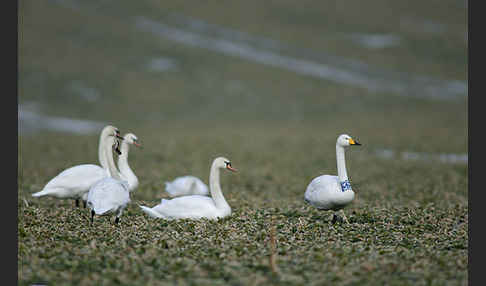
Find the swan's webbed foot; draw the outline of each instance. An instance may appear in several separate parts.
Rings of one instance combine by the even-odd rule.
[[[120,217],[116,217],[115,220],[115,224],[117,225],[118,224],[120,219],[118,218]]]

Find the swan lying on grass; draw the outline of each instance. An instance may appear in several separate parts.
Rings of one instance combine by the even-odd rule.
[[[187,175],[187,176],[178,177],[174,180],[170,182],[165,182],[165,189],[169,196],[173,198],[176,197],[190,195],[201,195],[205,196],[209,195],[209,190],[207,185],[200,179],[194,176]]]
[[[307,187],[304,197],[306,202],[320,210],[331,210],[336,211],[341,210],[344,220],[349,223],[344,213],[343,208],[354,200],[355,194],[352,189],[348,178],[345,163],[345,147],[352,146],[359,146],[360,144],[348,135],[343,134],[338,137],[336,144],[336,156],[338,176],[328,175],[322,175],[313,179]],[[333,223],[338,219],[334,212],[333,219]]]
[[[75,199],[76,205],[77,207],[79,204],[79,199],[83,199],[85,207],[86,205],[87,193],[92,185],[104,178],[110,176],[108,169],[108,166],[110,162],[114,164],[113,160],[112,147],[118,145],[113,145],[115,138],[122,139],[119,130],[113,126],[109,125],[104,127],[101,133],[99,143],[98,155],[101,166],[93,164],[82,164],[71,167],[63,171],[49,181],[41,191],[32,194],[33,197],[51,196],[62,199]],[[117,153],[120,152],[117,147],[116,148]]]
[[[238,171],[233,168],[230,161],[223,157],[217,157],[213,162],[210,169],[209,186],[211,196],[193,195],[179,197],[168,200],[162,199],[161,203],[151,208],[144,206],[140,206],[141,209],[151,217],[169,219],[199,219],[203,218],[212,219],[216,219],[225,217],[231,215],[231,208],[228,204],[223,196],[220,185],[220,169],[226,169],[234,172]]]

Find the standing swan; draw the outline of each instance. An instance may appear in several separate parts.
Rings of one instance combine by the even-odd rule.
[[[129,190],[130,192],[134,190],[138,187],[139,183],[138,179],[128,164],[128,156],[130,145],[134,145],[138,147],[142,147],[140,143],[138,143],[138,138],[132,133],[128,133],[123,136],[123,140],[121,144],[121,153],[118,157],[118,162],[119,174],[120,178],[128,182]]]
[[[178,177],[174,180],[170,182],[165,182],[165,189],[167,193],[168,193],[170,197],[176,197],[190,195],[201,195],[205,196],[209,195],[209,190],[207,185],[200,179],[194,176],[186,175],[188,176],[184,176]]]
[[[108,167],[110,158],[113,164],[112,150],[111,152],[112,145],[111,144],[116,138],[123,139],[120,135],[119,130],[113,126],[109,125],[104,127],[100,135],[98,153],[99,160],[102,167],[94,164],[83,164],[71,167],[63,171],[49,181],[41,191],[32,194],[33,197],[51,196],[62,199],[70,198],[75,199],[76,205],[77,207],[79,204],[79,199],[86,200],[86,196],[89,189],[93,184],[109,175]],[[112,155],[108,156],[107,152],[108,152]],[[116,152],[120,152],[117,148]]]
[[[210,177],[209,177],[211,197],[198,195],[183,196],[169,200],[162,199],[161,203],[152,208],[144,206],[140,206],[143,211],[151,217],[169,219],[199,219],[203,218],[212,219],[222,218],[231,215],[231,209],[223,196],[220,185],[220,169],[224,168],[234,172],[238,171],[233,168],[230,161],[223,157],[217,157],[213,162],[210,171]]]
[[[349,223],[342,209],[347,205],[353,201],[355,194],[352,189],[348,179],[345,163],[345,147],[362,145],[348,135],[342,134],[337,138],[336,147],[336,155],[338,176],[326,175],[322,175],[313,179],[307,187],[305,194],[305,201],[320,210],[331,210],[336,211],[341,210],[344,220]],[[338,219],[335,213],[333,216],[333,223]]]
[[[91,223],[93,223],[95,213],[96,215],[105,215],[111,213],[117,212],[115,224],[117,224],[122,213],[130,201],[129,190],[130,187],[128,182],[122,179],[113,161],[111,152],[109,152],[111,147],[107,146],[105,151],[108,155],[108,168],[111,176],[105,177],[94,184],[89,190],[87,197],[87,205],[91,211]],[[119,143],[113,138],[110,142],[115,145]]]

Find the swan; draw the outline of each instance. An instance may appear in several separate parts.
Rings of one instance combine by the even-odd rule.
[[[105,215],[116,212],[115,224],[118,224],[121,215],[123,211],[130,202],[130,187],[129,182],[123,179],[117,169],[113,161],[108,161],[108,168],[111,175],[102,179],[97,182],[89,189],[87,197],[87,205],[91,212],[91,224],[93,223],[95,214],[98,215]],[[116,144],[118,143],[112,142]]]
[[[321,210],[331,210],[336,211],[341,210],[344,220],[349,223],[344,213],[343,208],[354,200],[355,194],[352,189],[348,178],[345,163],[345,147],[352,146],[357,146],[362,145],[347,134],[342,134],[337,138],[336,145],[336,156],[338,176],[328,175],[322,175],[313,179],[307,187],[304,196],[305,201],[314,207]],[[333,223],[338,219],[334,212],[333,219]]]
[[[140,208],[151,217],[169,219],[199,219],[203,218],[212,219],[216,219],[225,217],[231,215],[231,208],[228,204],[223,196],[220,185],[220,169],[224,168],[231,171],[236,172],[237,170],[233,168],[230,161],[224,157],[217,157],[213,162],[210,169],[209,186],[211,196],[193,195],[179,197],[168,200],[162,199],[161,203],[151,208],[140,205]]]
[[[139,185],[139,181],[137,177],[132,170],[128,164],[128,156],[130,145],[134,145],[140,148],[141,144],[138,141],[137,136],[132,133],[128,133],[123,136],[123,140],[121,144],[121,153],[118,157],[118,161],[119,177],[124,180],[128,182],[129,190],[130,192],[136,189]]]
[[[114,164],[112,151],[111,149],[116,138],[123,139],[120,135],[120,131],[114,126],[108,125],[102,130],[99,141],[98,155],[101,166],[93,164],[82,164],[71,167],[63,171],[49,181],[41,191],[32,194],[33,197],[51,196],[62,199],[70,198],[75,200],[76,206],[79,206],[79,199],[83,199],[84,206],[86,206],[87,193],[92,185],[98,181],[110,175],[108,168],[110,161]],[[116,148],[117,153],[121,152]]]
[[[190,195],[201,195],[205,196],[209,195],[209,190],[207,185],[200,179],[194,176],[187,175],[179,177],[170,182],[165,182],[165,189],[167,193],[168,193],[170,197],[176,197]]]

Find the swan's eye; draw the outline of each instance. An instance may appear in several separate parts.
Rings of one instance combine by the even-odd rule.
[[[226,166],[230,166],[231,168],[231,162],[227,161],[225,161]]]

